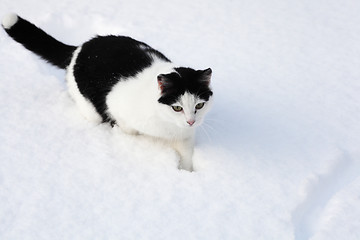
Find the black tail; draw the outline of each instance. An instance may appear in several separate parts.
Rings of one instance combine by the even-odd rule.
[[[16,41],[22,44],[24,47],[33,52],[52,64],[60,68],[65,69],[69,65],[72,55],[76,48],[77,47],[64,44],[60,42],[46,33],[42,30],[37,27],[33,24],[15,14],[8,14],[3,20],[2,25],[6,32]]]

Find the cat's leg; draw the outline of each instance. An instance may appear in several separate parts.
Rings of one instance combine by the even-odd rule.
[[[173,143],[173,146],[175,150],[179,153],[180,157],[180,163],[179,168],[182,169],[189,171],[193,171],[193,163],[192,159],[194,146],[194,142],[193,138],[187,138],[189,139],[181,140],[177,141]]]
[[[102,122],[102,118],[101,117],[97,112],[95,108],[92,103],[83,96],[80,92],[77,86],[74,78],[72,75],[68,74],[67,78],[68,88],[69,93],[75,102],[75,103],[79,109],[80,113],[87,119],[90,121],[98,124]]]
[[[78,55],[81,50],[81,47],[78,47],[75,51],[72,58],[71,62],[67,69],[66,77],[68,89],[70,96],[72,97],[80,111],[82,115],[90,121],[93,122],[97,123],[101,123],[102,122],[102,118],[97,112],[93,104],[87,99],[82,95],[77,85],[74,74],[74,67],[76,59]]]

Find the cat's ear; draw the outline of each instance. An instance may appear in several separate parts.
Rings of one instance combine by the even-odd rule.
[[[212,71],[212,69],[210,68],[203,70],[202,73],[201,81],[205,83],[209,86],[211,81]]]
[[[163,74],[161,74],[157,76],[158,87],[161,91],[162,93],[164,89],[164,88],[169,85],[169,82],[168,78]]]

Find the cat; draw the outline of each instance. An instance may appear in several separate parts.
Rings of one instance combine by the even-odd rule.
[[[210,84],[212,69],[196,70],[186,67],[179,67],[172,63],[165,55],[146,44],[126,36],[97,36],[79,46],[67,45],[55,39],[31,23],[12,12],[3,18],[2,25],[5,31],[16,41],[48,62],[66,71],[66,79],[69,93],[82,114],[89,120],[96,123],[106,122],[119,127],[123,132],[134,135],[144,135],[164,142],[170,145],[180,156],[179,168],[193,171],[192,154],[193,156],[195,128],[202,123],[205,115],[211,107],[213,93]]]

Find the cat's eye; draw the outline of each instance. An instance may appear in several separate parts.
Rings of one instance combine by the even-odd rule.
[[[183,110],[184,109],[180,106],[172,106],[172,109],[177,112],[179,112]]]
[[[197,110],[201,109],[201,107],[202,109],[205,103],[203,101],[202,103],[198,103],[195,107]]]

